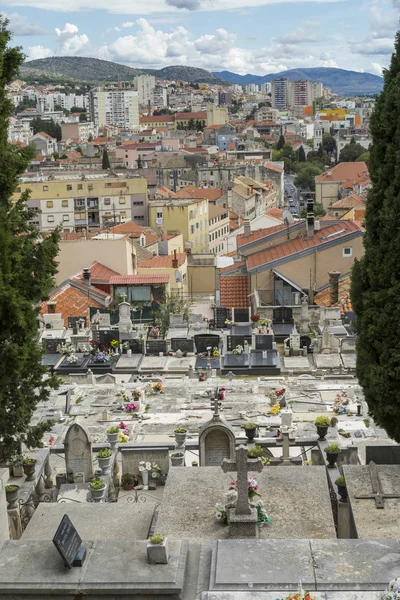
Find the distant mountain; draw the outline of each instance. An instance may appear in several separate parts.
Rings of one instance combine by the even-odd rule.
[[[235,84],[244,85],[254,83],[260,85],[265,82],[269,82],[282,77],[292,80],[306,79],[322,82],[324,86],[330,88],[333,92],[343,96],[350,95],[360,95],[380,93],[383,88],[383,78],[369,73],[363,73],[333,68],[318,67],[316,68],[292,69],[278,73],[268,74],[264,76],[260,76],[248,74],[243,76],[228,71],[214,72],[213,74],[221,79]]]
[[[203,69],[184,66],[176,66],[166,67],[160,70],[138,69],[112,62],[88,57],[52,57],[25,62],[20,71],[21,77],[40,78],[47,78],[59,81],[63,78],[94,83],[123,81],[132,79],[136,75],[143,73],[149,73],[162,80],[181,80],[196,83],[222,83],[215,75]]]

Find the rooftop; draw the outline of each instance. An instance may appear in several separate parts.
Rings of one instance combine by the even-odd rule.
[[[357,194],[353,194],[353,195],[343,198],[331,205],[330,209],[350,209],[352,208],[366,206],[366,200],[362,197]]]
[[[365,162],[343,162],[338,164],[315,178],[317,182],[323,183],[336,181],[337,182],[342,182],[353,181],[357,179],[362,175],[368,178],[368,168]]]
[[[174,255],[170,255],[166,256],[155,256],[155,257],[140,261],[138,264],[138,269],[143,268],[152,268],[156,269],[165,268],[173,268]],[[178,261],[178,267],[182,266],[186,262],[187,258],[187,253],[177,253],[176,257]]]
[[[249,300],[248,296],[249,292],[248,275],[235,275],[231,276],[220,276],[220,301],[221,305],[230,308],[234,307],[239,308],[249,306]]]
[[[146,275],[128,275],[114,276],[110,278],[110,285],[139,285],[160,284],[169,283],[170,278],[169,274],[150,274]]]

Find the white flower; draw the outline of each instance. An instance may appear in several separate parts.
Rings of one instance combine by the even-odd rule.
[[[210,346],[206,348],[207,350],[208,351],[209,351],[213,348]]]
[[[142,472],[146,469],[145,468],[143,465],[139,465],[138,468],[139,471]]]
[[[217,520],[221,520],[222,518],[222,514],[221,512],[217,512],[216,515]]]
[[[145,466],[147,470],[151,470],[152,466],[151,467],[151,462],[146,462]]]

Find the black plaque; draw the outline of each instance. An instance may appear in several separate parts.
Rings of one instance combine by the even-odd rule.
[[[112,340],[119,340],[119,331],[120,330],[116,329],[114,330],[101,330],[97,331],[98,336],[96,336],[99,342],[100,347],[106,346],[110,346]]]
[[[143,352],[143,339],[133,338],[135,339],[123,340],[122,343],[129,343],[129,346],[133,354],[142,354]]]
[[[84,321],[84,327],[88,326],[86,324],[87,320],[86,317],[82,316],[78,316],[76,317],[68,317],[68,328],[80,327],[79,321],[83,319]]]
[[[226,327],[225,326],[225,321],[230,318],[230,313],[228,308],[224,307],[215,307],[214,310],[214,315],[215,327],[220,328]]]
[[[255,350],[271,350],[273,349],[273,345],[274,337],[273,335],[263,334],[265,335],[255,335]]]
[[[300,335],[300,348],[307,347],[307,350],[309,350],[311,345],[311,341],[312,341],[310,337],[306,335],[302,335],[301,337]]]
[[[229,351],[233,351],[233,350],[236,346],[241,345],[243,348],[245,340],[250,346],[252,342],[252,336],[230,335],[231,336],[227,336],[227,350]]]
[[[76,566],[80,566],[83,562],[86,551],[82,552],[82,540],[74,527],[68,516],[65,514],[62,520],[53,539],[53,542],[64,561],[65,565],[69,568]]]
[[[235,323],[246,323],[250,322],[249,309],[247,308],[235,308],[233,312],[234,318]]]
[[[178,350],[189,352],[194,352],[194,344],[193,339],[183,338],[171,338],[171,350],[175,352]]]
[[[380,446],[366,446],[366,464],[372,461],[377,464],[384,465],[400,465],[400,445],[382,445]]]
[[[275,308],[273,311],[273,322],[276,323],[287,323],[291,324],[294,322],[293,319],[293,312],[292,308],[288,307],[278,307],[280,308]]]
[[[213,349],[215,347],[219,348],[220,337],[215,334],[199,334],[194,336],[196,348],[197,353],[207,353],[207,348],[210,347]]]
[[[61,338],[45,338],[41,341],[43,341],[44,352],[48,354],[53,354],[57,353],[57,347],[60,345],[66,344],[66,340]]]
[[[162,351],[163,355],[167,353],[167,344],[166,340],[147,340],[146,345],[146,354],[149,355],[159,355]]]

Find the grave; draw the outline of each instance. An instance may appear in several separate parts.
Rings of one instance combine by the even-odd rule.
[[[248,308],[232,308],[232,321],[240,325],[241,324],[251,324],[251,309],[250,307]]]
[[[76,327],[79,329],[85,329],[87,326],[87,318],[84,316],[71,316],[73,317],[68,317],[68,328],[70,329],[74,329],[72,328]],[[83,320],[83,325],[82,323]]]
[[[371,460],[377,464],[386,465],[400,465],[400,445],[376,445],[372,446],[366,446],[365,450],[366,454],[365,461],[367,465]]]
[[[221,366],[220,359],[219,357],[210,357],[212,358],[205,357],[201,357],[197,356],[196,359],[195,365],[195,369],[198,370],[206,371],[209,366],[212,370],[213,369],[219,370]]]
[[[289,307],[280,307],[273,309],[273,313],[272,328],[277,342],[282,343],[287,338],[291,335],[297,333],[296,329],[294,325],[293,313],[293,309]]]
[[[118,327],[119,333],[130,333],[133,327],[131,319],[131,308],[129,302],[123,302],[118,305],[119,313],[119,320]]]
[[[163,356],[144,356],[138,368],[138,372],[157,372],[164,371],[169,357]]]
[[[207,348],[209,347],[213,348],[215,347],[219,348],[220,340],[220,336],[216,334],[199,334],[194,336],[195,345],[197,353],[207,353]]]
[[[166,340],[159,339],[155,340],[151,340],[149,338],[146,342],[146,355],[157,355],[157,356],[161,353],[166,354],[167,352],[167,344]]]
[[[167,357],[166,369],[168,372],[181,373],[187,373],[190,369],[190,367],[195,368],[196,358],[195,356],[189,356],[187,357]]]
[[[342,365],[341,359],[339,354],[314,354],[313,357],[315,365],[317,369],[336,369],[341,367]]]
[[[291,357],[284,357],[283,359],[284,365],[286,369],[299,369],[303,370],[306,369],[310,369],[310,365],[307,357],[299,356],[295,356]]]
[[[214,413],[211,420],[202,425],[199,432],[199,462],[200,466],[221,466],[225,458],[232,459],[235,455],[235,434],[233,429],[226,421],[222,419],[219,410],[219,403],[218,399],[214,401]]]
[[[169,469],[169,454],[168,449],[164,445],[160,445],[149,443],[143,443],[139,445],[129,444],[120,445],[119,449],[121,453],[122,463],[122,474],[127,472],[135,474],[139,474],[138,466],[141,461],[157,463],[161,468],[161,473],[168,473]]]
[[[226,327],[225,322],[229,318],[230,314],[229,309],[225,307],[215,307],[214,310],[214,327],[217,328],[224,328]]]
[[[95,356],[90,356],[88,361],[86,365],[93,373],[98,374],[106,374],[112,372],[113,369],[120,355],[114,355],[104,362],[98,362],[95,360]]]
[[[102,329],[93,332],[94,339],[98,341],[100,345],[100,348],[105,345],[110,346],[112,340],[119,340],[119,333],[118,329]]]
[[[68,356],[65,354],[61,361],[57,366],[56,371],[60,374],[65,373],[63,374],[86,372],[87,370],[87,366],[90,360],[90,355],[86,355],[82,353],[76,353],[70,356],[76,357],[77,361],[72,363],[68,361]]]
[[[253,343],[254,347],[253,349],[256,350],[271,350],[273,349],[274,337],[273,335],[265,334],[255,334]]]
[[[129,347],[131,350],[133,354],[142,354],[143,352],[143,339],[135,338],[127,338],[123,333],[120,339],[121,343],[125,343],[125,342],[129,343]]]
[[[111,327],[110,314],[109,312],[100,312],[98,309],[97,311],[93,317],[92,316],[91,322],[99,326],[100,327],[110,328]]]
[[[181,329],[185,327],[184,315],[182,314],[170,314],[170,322],[169,327],[172,329],[177,328],[181,328]]]
[[[44,351],[44,353],[49,354],[56,354],[57,352],[57,347],[66,343],[66,342],[65,338],[49,338],[43,337],[42,340],[43,347]]]
[[[174,353],[178,350],[185,351],[189,353],[193,353],[194,351],[194,343],[193,339],[189,338],[171,338],[171,349]]]
[[[239,345],[244,347],[245,340],[250,346],[252,343],[252,336],[250,335],[227,335],[226,338],[226,350],[229,352],[233,351],[235,347]]]
[[[143,358],[141,354],[133,354],[129,356],[127,354],[123,354],[119,356],[119,357],[117,362],[114,367],[115,371],[127,373],[131,373],[137,371],[141,362]]]
[[[245,353],[240,354],[226,353],[223,358],[224,369],[249,368],[250,364],[250,353],[245,354]]]
[[[85,428],[78,424],[72,424],[67,431],[64,442],[66,467],[66,471],[71,470],[75,473],[84,473],[85,481],[90,481],[93,477],[92,443],[89,439],[89,436]]]

